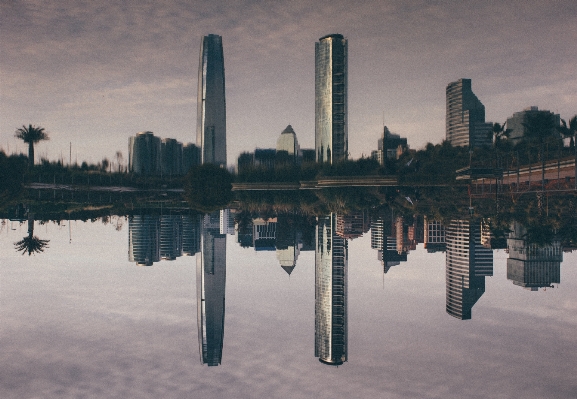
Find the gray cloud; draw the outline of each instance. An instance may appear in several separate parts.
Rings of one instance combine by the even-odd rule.
[[[312,2],[298,0],[279,2],[244,1],[238,2],[130,1],[122,2],[43,1],[1,2],[0,115],[0,146],[15,145],[12,132],[23,123],[38,123],[52,133],[52,141],[38,148],[53,158],[72,141],[81,158],[96,161],[126,147],[127,137],[142,129],[152,130],[159,135],[190,142],[194,139],[196,83],[200,37],[208,33],[222,34],[225,50],[229,144],[229,163],[233,163],[238,152],[259,146],[273,146],[280,131],[290,122],[294,126],[300,141],[306,146],[314,146],[314,43],[322,34],[341,32],[349,39],[349,116],[350,146],[354,156],[370,153],[380,133],[383,111],[386,123],[395,131],[408,137],[412,147],[420,147],[428,141],[439,142],[444,136],[444,89],[447,83],[465,76],[473,79],[473,89],[487,108],[487,119],[499,121],[530,104],[558,111],[565,119],[575,114],[575,73],[577,32],[573,29],[577,8],[574,2],[513,1],[496,4],[441,1],[368,1],[352,6],[349,1]],[[92,139],[89,153],[84,143]]]

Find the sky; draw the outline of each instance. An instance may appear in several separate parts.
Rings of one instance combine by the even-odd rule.
[[[340,33],[348,39],[349,121],[349,150],[355,159],[376,149],[384,122],[392,131],[407,138],[410,148],[422,148],[427,142],[440,143],[445,137],[445,86],[461,78],[472,78],[472,89],[486,108],[486,121],[502,123],[514,113],[532,105],[553,111],[568,119],[577,113],[577,4],[574,0],[546,1],[430,1],[382,0],[353,2],[344,0],[318,1],[301,0],[268,2],[255,0],[225,1],[164,1],[0,0],[0,148],[9,153],[26,151],[25,144],[13,137],[17,128],[30,124],[45,128],[51,139],[36,146],[37,158],[59,159],[95,163],[107,158],[115,161],[115,152],[122,151],[126,163],[128,138],[145,129],[163,138],[175,138],[184,143],[195,141],[197,80],[201,36],[213,33],[223,36],[226,83],[228,165],[234,164],[240,152],[275,147],[277,138],[287,125],[292,124],[302,148],[314,148],[314,43],[327,34]]]

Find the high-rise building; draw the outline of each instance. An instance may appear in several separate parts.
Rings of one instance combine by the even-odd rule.
[[[183,159],[182,157],[183,153],[183,145],[175,139],[169,138],[164,138],[161,142],[161,172],[163,176],[167,176],[180,175],[182,174],[183,164],[182,165]]]
[[[153,133],[149,131],[138,132],[137,135],[129,138],[129,171],[133,173],[145,175],[158,175],[161,171],[161,140],[159,137],[155,137]]]
[[[322,363],[330,365],[340,365],[347,361],[348,347],[347,282],[347,273],[348,255],[346,240],[336,234],[337,215],[333,213],[327,216],[318,219],[316,240],[315,275],[315,355]]]
[[[347,60],[348,46],[347,41],[341,34],[333,34],[322,37],[315,45],[315,149],[317,162],[323,162],[334,163],[348,158],[348,134],[347,97],[348,85]]]
[[[485,107],[472,91],[471,86],[471,79],[458,79],[460,80],[448,84],[446,88],[446,140],[450,142],[453,146],[477,147],[491,144],[491,139],[489,134],[492,129],[492,123],[485,123]]]
[[[197,115],[197,146],[201,149],[200,164],[211,163],[226,167],[227,162],[226,147],[226,114],[225,91],[225,76],[222,37],[217,35],[210,34],[201,40],[198,82]]]
[[[468,220],[452,220],[446,231],[446,310],[449,315],[462,320],[471,319],[471,309],[485,291],[485,276],[493,276],[493,253],[491,249],[482,246],[481,239],[481,220],[475,222]]]
[[[196,255],[197,265],[197,313],[199,348],[201,364],[206,364],[210,366],[217,366],[221,364],[224,334],[225,300],[226,266],[226,235],[220,233],[220,212],[216,211],[204,217],[201,238],[201,253]]]

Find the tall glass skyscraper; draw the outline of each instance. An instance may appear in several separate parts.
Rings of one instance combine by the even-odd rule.
[[[200,149],[200,164],[211,163],[226,167],[227,162],[226,155],[226,115],[225,92],[225,76],[222,37],[211,34],[202,38],[200,53],[198,84],[197,117],[197,145]]]
[[[315,45],[315,146],[317,162],[336,162],[348,159],[348,142],[347,89],[348,85],[347,60],[348,46],[347,41],[341,34],[333,34],[322,37]]]

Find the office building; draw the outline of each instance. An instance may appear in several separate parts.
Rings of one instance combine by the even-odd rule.
[[[298,163],[301,157],[300,148],[296,135],[291,125],[288,125],[281,133],[281,134],[277,140],[276,152],[276,156],[277,162],[286,163]]]
[[[371,157],[379,162],[380,165],[384,165],[386,160],[390,159],[393,160],[399,159],[402,154],[409,149],[406,138],[402,138],[400,135],[390,132],[387,126],[384,126],[382,137],[378,139],[378,149],[371,152]]]
[[[482,246],[481,239],[481,222],[468,220],[452,220],[446,231],[446,310],[449,315],[462,320],[471,319],[472,308],[485,291],[485,277],[493,274],[493,251]]]
[[[507,118],[506,128],[510,130],[509,139],[513,144],[516,144],[524,138],[527,131],[527,126],[531,121],[539,118],[550,119],[548,122],[551,124],[551,129],[548,133],[551,135],[557,134],[556,127],[560,127],[560,115],[547,110],[539,110],[537,106],[531,106],[519,112],[514,113],[511,117]]]
[[[448,84],[446,88],[446,140],[450,142],[453,146],[477,147],[491,144],[490,132],[492,131],[492,123],[485,123],[485,107],[473,92],[471,88],[471,79],[458,79],[460,80]]]
[[[424,248],[430,253],[446,250],[446,235],[445,228],[442,222],[438,220],[430,220],[426,215],[424,218]]]
[[[333,163],[348,159],[348,136],[347,93],[348,89],[347,68],[347,56],[348,48],[347,41],[341,34],[332,34],[319,39],[315,46],[315,149],[317,162],[324,162]]]
[[[227,163],[226,146],[226,115],[225,92],[225,74],[222,41],[221,36],[211,34],[203,38],[201,43],[198,80],[197,115],[197,135],[196,144],[200,150],[200,164],[211,163],[226,167]]]
[[[129,138],[129,146],[128,150],[129,156],[129,161],[128,163],[130,172],[143,175],[159,175],[161,171],[161,140],[159,137],[155,137],[153,133],[149,131],[138,132],[137,135]]]
[[[315,274],[315,355],[321,363],[337,366],[347,361],[348,349],[347,279],[348,257],[346,240],[336,234],[337,215],[332,213],[327,216],[318,218],[316,239]]]

